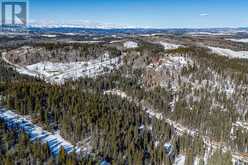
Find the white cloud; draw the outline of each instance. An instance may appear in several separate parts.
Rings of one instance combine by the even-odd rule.
[[[207,13],[201,13],[200,16],[204,17],[205,16],[209,16],[209,14]]]

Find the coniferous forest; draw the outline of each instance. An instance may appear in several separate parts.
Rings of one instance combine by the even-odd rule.
[[[62,146],[57,156],[53,155],[49,149],[48,144],[38,141],[31,141],[29,135],[22,130],[9,128],[5,121],[0,118],[0,164],[67,164],[100,164],[107,163],[115,165],[171,165],[183,155],[185,159],[185,165],[191,165],[197,161],[199,165],[207,163],[211,165],[226,165],[233,164],[232,159],[234,154],[240,155],[246,158],[248,146],[248,131],[244,125],[248,121],[247,108],[247,97],[248,92],[247,83],[248,61],[239,59],[231,59],[211,53],[207,49],[196,47],[181,47],[173,50],[165,51],[161,45],[139,40],[141,47],[121,50],[104,45],[78,44],[74,46],[59,44],[36,44],[34,48],[44,47],[44,51],[40,48],[36,56],[40,58],[33,59],[27,63],[44,58],[42,51],[51,54],[55,61],[61,57],[52,55],[57,52],[71,52],[75,49],[81,49],[70,54],[72,60],[63,57],[63,61],[75,62],[79,59],[73,58],[77,54],[86,61],[98,57],[99,53],[109,51],[112,58],[124,54],[122,66],[105,73],[92,77],[84,77],[74,80],[68,80],[63,84],[50,83],[39,77],[33,77],[18,73],[18,69],[12,66],[0,58],[0,100],[1,106],[18,114],[27,117],[35,124],[52,133],[59,132],[61,136],[75,146],[82,147],[80,152],[67,153]],[[184,62],[173,65],[174,59],[179,59]]]

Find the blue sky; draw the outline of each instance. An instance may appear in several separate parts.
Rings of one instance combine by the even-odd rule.
[[[69,21],[85,20],[102,23],[107,23],[121,25],[137,26],[163,28],[194,28],[217,27],[248,27],[248,0],[29,0],[29,19],[37,21],[50,21],[71,23]]]

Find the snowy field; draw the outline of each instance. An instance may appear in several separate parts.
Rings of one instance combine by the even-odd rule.
[[[49,35],[40,35],[43,37],[52,38],[56,38],[57,36],[58,35],[54,35],[50,34],[51,35],[47,34]]]
[[[212,52],[217,54],[232,58],[248,59],[248,51],[234,51],[230,49],[226,49],[217,47],[208,47]]]
[[[59,132],[53,134],[49,132],[44,130],[40,127],[34,124],[28,119],[22,116],[16,114],[11,111],[7,110],[4,108],[0,107],[0,118],[6,123],[9,128],[18,128],[26,133],[27,133],[30,138],[30,141],[34,142],[35,141],[39,141],[45,144],[46,143],[48,144],[49,148],[53,155],[58,155],[61,148],[62,147],[65,149],[66,153],[70,153],[75,151],[76,153],[80,153],[80,148],[74,146],[60,136]]]
[[[121,64],[121,57],[118,57],[110,59],[108,55],[106,54],[100,58],[86,62],[80,62],[64,63],[60,63],[42,62],[31,65],[29,65],[25,67],[20,67],[16,69],[19,73],[28,75],[42,78],[48,82],[53,83],[59,84],[63,84],[66,80],[71,79],[75,80],[81,77],[93,77],[103,73],[108,72],[114,69],[119,67]]]
[[[161,42],[163,41],[159,42],[159,44],[161,44],[164,48],[166,50],[172,49],[176,49],[180,47],[182,47],[182,45],[172,44],[173,43]]]
[[[221,36],[225,35],[226,36],[232,35],[236,32],[189,32],[185,34],[192,36],[197,36],[195,37],[200,36]]]
[[[138,43],[137,43],[133,41],[126,41],[128,42],[124,42],[124,44],[123,44],[125,48],[129,48],[127,49],[133,48],[137,48],[138,47]]]
[[[227,40],[235,42],[248,43],[248,38],[244,39],[225,39]]]

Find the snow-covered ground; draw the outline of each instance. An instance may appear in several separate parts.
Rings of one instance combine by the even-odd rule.
[[[179,135],[183,135],[185,133],[190,134],[188,135],[195,136],[197,134],[197,130],[193,129],[190,129],[180,124],[169,119],[165,117],[162,113],[158,112],[151,107],[150,107],[143,101],[142,101],[139,103],[133,98],[129,96],[124,92],[116,89],[112,89],[114,90],[110,90],[103,92],[106,94],[110,94],[119,96],[123,98],[125,98],[131,102],[132,101],[142,106],[142,108],[150,117],[154,117],[159,120],[163,120],[174,127]]]
[[[105,91],[104,94],[108,94],[117,95],[121,97],[122,98],[127,98],[127,97],[126,93],[120,90],[108,90],[110,91]],[[131,99],[130,97],[129,99]]]
[[[153,64],[153,63],[147,66],[147,69],[151,69],[163,76],[161,77],[160,86],[168,88],[169,83],[168,82],[168,81],[172,82],[170,84],[173,91],[177,91],[176,90],[178,87],[179,86],[175,78],[173,82],[172,78],[167,81],[165,81],[169,75],[174,75],[179,74],[184,67],[189,65],[193,65],[193,61],[190,59],[185,57],[177,56],[169,56],[171,57],[162,58],[159,63]],[[173,112],[173,107],[172,110]]]
[[[53,38],[57,37],[57,35],[55,35],[49,34],[51,35],[47,34],[45,35],[41,35],[42,37]]]
[[[182,45],[172,44],[173,43],[163,42],[162,41],[158,43],[161,44],[164,48],[166,50],[172,49],[176,49],[180,47],[182,47]]]
[[[72,144],[61,137],[59,131],[55,133],[54,134],[44,130],[40,127],[32,123],[30,119],[26,118],[2,107],[0,107],[0,118],[6,123],[9,128],[18,128],[23,131],[29,135],[31,141],[36,141],[38,140],[43,143],[47,143],[49,147],[49,148],[53,155],[58,155],[61,148],[62,146],[68,154],[75,151],[77,153],[81,153],[81,148],[76,146],[73,146]]]
[[[94,60],[91,60],[87,62],[80,62],[64,63],[60,63],[42,62],[31,65],[16,68],[19,73],[28,75],[42,78],[51,83],[64,84],[65,80],[72,79],[77,79],[81,77],[93,77],[103,73],[108,72],[114,69],[119,67],[122,63],[121,61],[121,57],[118,57],[110,59],[106,53],[104,56]]]
[[[248,123],[243,121],[236,121],[236,123],[233,123],[233,126],[238,127],[240,127],[248,130]]]
[[[155,71],[159,71],[165,69],[174,69],[179,70],[181,69],[189,63],[187,62],[191,62],[190,61],[186,61],[188,60],[184,57],[176,56],[171,56],[173,57],[165,58],[160,60],[160,64],[153,64],[153,63],[147,66],[155,69]]]
[[[106,53],[100,56],[96,59],[91,60],[87,61],[76,62],[66,63],[55,63],[47,61],[41,62],[35,64],[24,66],[19,65],[11,62],[12,61],[9,61],[7,57],[8,53],[3,51],[2,55],[2,59],[7,63],[16,69],[19,73],[35,77],[43,78],[46,82],[59,84],[63,84],[66,80],[71,79],[75,80],[81,77],[94,77],[101,74],[107,73],[113,70],[113,69],[117,69],[123,64],[122,61],[122,56],[117,57],[113,58],[110,58],[108,53]],[[22,55],[25,55],[31,47],[22,47],[23,51],[17,50],[14,52]]]
[[[248,43],[248,38],[243,38],[245,39],[225,39],[230,41],[237,42]]]
[[[194,165],[199,165],[200,161],[200,158],[199,157],[195,157],[194,161]]]
[[[77,33],[61,33],[68,36],[72,36],[79,35]]]
[[[232,58],[235,58],[248,59],[248,51],[234,51],[230,49],[226,49],[217,47],[208,47],[212,52],[217,54]]]
[[[173,145],[170,143],[166,143],[164,144],[164,148],[165,150],[167,155],[171,155],[174,149],[173,150]]]
[[[155,33],[151,34],[139,34],[139,36],[144,37],[149,37],[153,36],[160,35],[160,33]]]
[[[184,165],[185,163],[186,158],[185,155],[178,155],[175,160],[175,163],[172,165]]]
[[[124,42],[124,47],[129,49],[132,48],[137,48],[138,47],[138,43],[137,43],[133,41],[128,41]]]

